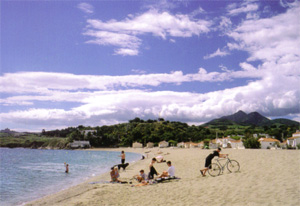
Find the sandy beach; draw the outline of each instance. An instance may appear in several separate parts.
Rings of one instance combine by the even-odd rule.
[[[109,183],[110,177],[108,173],[94,178],[76,186],[45,197],[27,204],[28,205],[78,205],[177,205],[275,205],[300,205],[300,150],[247,150],[223,149],[221,153],[229,154],[229,158],[237,160],[240,164],[240,172],[236,173],[231,173],[226,169],[222,175],[215,177],[208,176],[202,177],[199,170],[203,168],[206,156],[210,154],[213,150],[204,150],[197,148],[188,149],[170,148],[162,149],[154,148],[146,149],[120,148],[113,151],[119,151],[123,150],[126,152],[144,153],[148,154],[148,158],[129,165],[125,171],[120,170],[120,179],[126,181],[132,181],[132,184],[115,184]],[[140,169],[144,169],[147,174],[149,171],[149,165],[151,158],[157,156],[160,151],[166,160],[170,160],[176,169],[176,176],[181,179],[139,187],[131,187],[136,184],[138,182],[132,179],[133,175],[138,174]],[[167,163],[155,163],[156,170],[160,173],[167,170]]]

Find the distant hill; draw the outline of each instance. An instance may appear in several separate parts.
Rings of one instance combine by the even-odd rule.
[[[209,125],[218,126],[238,125],[249,126],[253,125],[258,126],[270,126],[274,124],[280,124],[290,126],[294,125],[299,126],[300,123],[296,121],[291,120],[282,118],[280,119],[271,120],[265,117],[257,112],[252,112],[248,114],[242,111],[238,111],[237,113],[212,120],[204,124],[203,126],[211,126]]]
[[[18,132],[11,130],[7,128],[3,130],[0,130],[0,133],[13,134],[19,133]]]

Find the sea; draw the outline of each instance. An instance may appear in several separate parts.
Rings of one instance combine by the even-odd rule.
[[[23,205],[30,201],[35,200],[47,195],[52,194],[80,183],[92,177],[100,175],[109,172],[111,167],[122,162],[121,161],[120,152],[110,151],[71,150],[52,150],[34,149],[16,148],[12,149],[6,148],[0,148],[0,202],[1,206]],[[126,162],[133,163],[141,158],[140,154],[126,152]],[[65,173],[65,162],[69,164],[69,173]]]

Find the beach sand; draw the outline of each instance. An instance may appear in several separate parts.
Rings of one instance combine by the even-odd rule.
[[[73,187],[45,197],[27,204],[28,205],[78,205],[164,205],[162,206],[171,205],[235,205],[239,206],[244,205],[300,205],[300,150],[254,150],[246,149],[242,150],[228,149],[223,149],[221,153],[229,154],[229,158],[237,160],[240,164],[240,172],[236,173],[229,173],[227,168],[222,175],[216,177],[212,177],[208,174],[203,178],[199,171],[204,165],[206,156],[213,151],[196,148],[187,149],[171,148],[160,149],[156,148],[142,149],[124,148],[120,148],[113,151],[120,151],[142,153],[148,152],[148,158],[138,161],[134,164],[130,164],[125,171],[120,170],[120,179],[126,181],[132,181],[133,185],[137,185],[136,181],[132,179],[133,175],[138,174],[140,169],[144,169],[147,174],[149,171],[149,164],[152,157],[157,156],[160,151],[166,160],[170,160],[176,169],[176,176],[182,179],[139,187],[131,187],[131,184],[117,184],[107,183],[110,179],[109,174],[105,174]],[[155,163],[156,170],[160,173],[168,168],[166,163]],[[92,182],[100,182],[95,184],[89,184]]]

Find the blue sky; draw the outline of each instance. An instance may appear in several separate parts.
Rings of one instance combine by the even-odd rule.
[[[256,111],[272,119],[282,117],[300,121],[300,115],[300,19],[300,5],[298,1],[279,0],[275,1],[222,1],[125,1],[15,1],[3,0],[1,4],[1,32],[0,121],[1,129],[8,128],[20,131],[36,131],[56,129],[79,125],[98,126],[121,123],[137,117],[147,120],[160,117],[172,121],[180,121],[198,125],[213,119],[242,110],[248,113]]]

